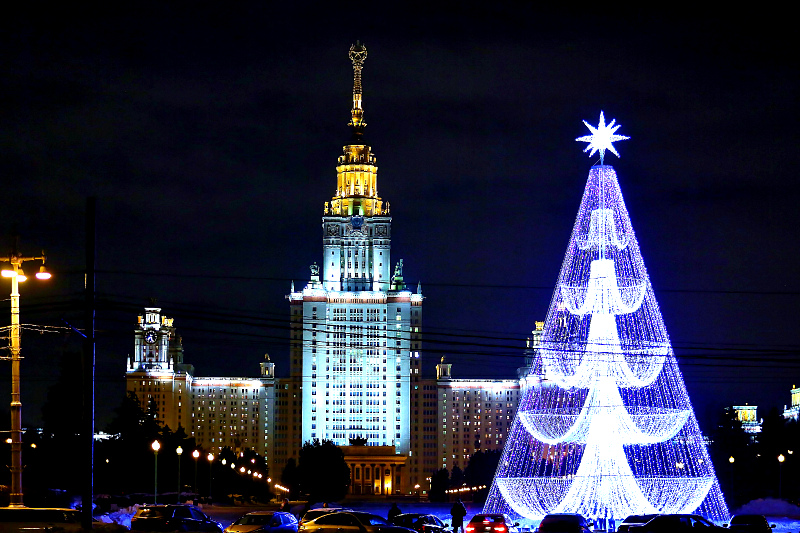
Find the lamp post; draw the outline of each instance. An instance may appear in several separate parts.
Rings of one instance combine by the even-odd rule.
[[[734,466],[735,458],[732,456],[729,457],[730,468],[731,488],[731,499],[733,498],[734,488]]]
[[[177,502],[175,503],[180,503],[181,499],[181,494],[182,490],[181,483],[181,458],[183,451],[182,446],[177,446],[176,453],[178,457],[178,489]]]
[[[154,504],[157,504],[157,460],[158,452],[161,446],[159,442],[156,440],[150,445],[154,452],[154,463],[155,467],[154,474]]]
[[[11,419],[11,463],[10,467],[11,475],[11,486],[9,507],[23,507],[22,478],[22,463],[21,454],[22,442],[21,413],[22,407],[20,389],[20,365],[21,361],[20,350],[21,335],[19,310],[20,304],[19,284],[27,279],[21,265],[26,261],[42,261],[42,265],[36,275],[38,279],[45,280],[51,277],[44,265],[46,259],[44,252],[39,256],[23,256],[18,253],[15,247],[8,257],[0,257],[0,261],[10,263],[10,268],[4,267],[2,271],[2,276],[11,279],[11,312],[10,337],[10,357],[12,369],[12,384],[10,409]]]
[[[195,461],[194,478],[194,490],[195,494],[200,494],[198,493],[197,482],[197,469],[198,459],[200,455],[200,452],[196,449],[195,449],[192,454],[193,457]]]
[[[213,502],[212,492],[213,468],[214,454],[210,452],[207,457],[209,464],[209,503]]]
[[[779,454],[778,459],[777,457],[779,464],[779,492],[778,494],[780,500],[782,496],[782,465],[785,460],[785,456],[783,454]]]

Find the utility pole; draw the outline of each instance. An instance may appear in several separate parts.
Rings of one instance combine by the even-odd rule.
[[[86,207],[86,231],[85,260],[86,264],[85,283],[85,327],[84,348],[82,352],[83,387],[83,434],[82,439],[84,456],[82,461],[84,465],[84,477],[82,485],[82,510],[81,517],[82,527],[90,530],[92,526],[93,484],[94,432],[95,413],[94,409],[95,399],[94,379],[95,367],[95,272],[96,246],[96,197],[88,197]]]

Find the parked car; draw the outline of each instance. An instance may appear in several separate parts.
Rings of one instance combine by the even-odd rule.
[[[131,520],[131,531],[181,531],[204,532],[222,533],[223,529],[219,523],[212,520],[198,509],[190,505],[147,505],[139,508]]]
[[[301,524],[299,532],[306,533],[413,533],[413,530],[398,526],[390,525],[386,519],[380,516],[364,512],[346,511],[339,511],[325,514],[315,519]]]
[[[437,516],[429,514],[411,513],[406,513],[395,516],[390,522],[391,524],[407,528],[412,529],[418,533],[447,533],[449,526],[440,520]]]
[[[223,531],[226,533],[248,533],[256,530],[265,532],[276,533],[296,533],[298,530],[298,521],[292,513],[285,512],[255,511],[244,515],[234,522]]]
[[[2,507],[0,511],[0,531],[7,532],[46,530],[71,531],[82,531],[80,511],[62,508],[52,508]]]
[[[592,523],[580,514],[568,513],[547,514],[541,521],[537,530],[540,533],[589,533]]]
[[[642,525],[633,525],[628,529],[628,533],[678,533],[692,531],[696,533],[701,530],[705,533],[724,533],[727,529],[717,526],[699,515],[681,514],[668,514],[666,515],[659,515]]]
[[[512,523],[508,516],[501,514],[477,514],[470,520],[465,529],[465,533],[519,533],[519,523]]]
[[[768,523],[764,515],[746,514],[733,515],[729,524],[728,525],[729,529],[739,533],[771,533],[771,530],[777,526],[774,524],[768,524]]]
[[[617,532],[627,532],[631,526],[640,525],[646,524],[648,522],[658,515],[654,514],[647,514],[643,515],[631,515],[624,519],[617,528]]]
[[[300,519],[299,524],[301,525],[306,522],[314,520],[322,516],[333,512],[346,511],[352,511],[352,509],[346,508],[332,508],[324,507],[306,511]]]

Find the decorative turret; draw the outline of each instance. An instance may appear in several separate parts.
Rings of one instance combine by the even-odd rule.
[[[271,379],[275,377],[274,372],[275,364],[271,362],[269,355],[265,354],[264,358],[265,358],[264,362],[260,363],[261,375],[262,379],[263,378]]]
[[[437,380],[447,379],[451,379],[451,370],[452,364],[446,362],[445,356],[442,356],[439,364],[436,365]]]

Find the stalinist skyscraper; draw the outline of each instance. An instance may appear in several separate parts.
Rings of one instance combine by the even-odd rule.
[[[359,42],[350,48],[354,77],[350,126],[351,136],[338,159],[335,193],[329,202],[325,202],[322,220],[323,255],[320,265],[311,265],[311,280],[303,289],[289,294],[292,327],[290,366],[291,378],[285,390],[285,430],[287,456],[293,456],[301,443],[314,439],[329,439],[346,447],[352,439],[367,439],[367,446],[394,446],[397,454],[409,455],[412,418],[410,405],[420,374],[420,335],[422,295],[406,288],[403,279],[403,261],[391,261],[391,218],[388,204],[378,193],[377,160],[366,140],[361,75],[368,50]]]

